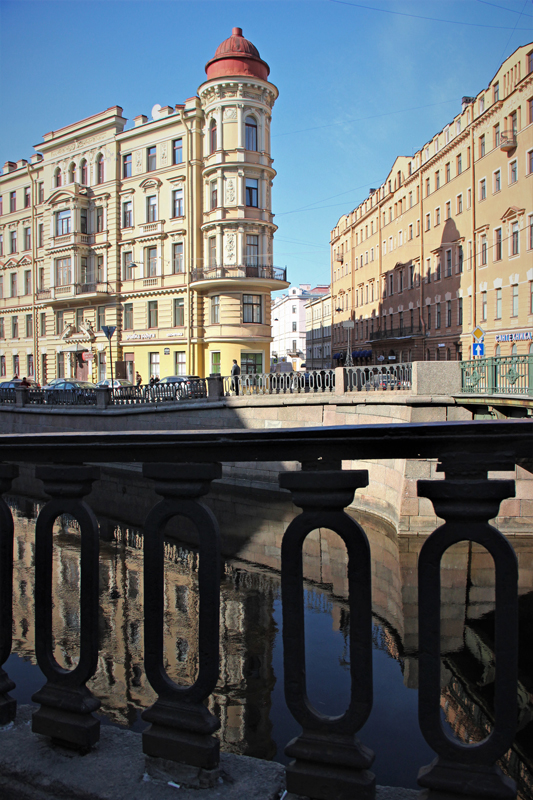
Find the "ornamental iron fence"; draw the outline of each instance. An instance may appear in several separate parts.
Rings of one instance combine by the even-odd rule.
[[[438,757],[419,771],[418,783],[436,796],[516,798],[516,785],[495,764],[512,746],[517,726],[518,593],[517,560],[510,542],[488,521],[496,517],[502,500],[515,496],[515,480],[489,478],[489,472],[514,472],[516,463],[531,467],[533,420],[443,423],[371,425],[231,432],[83,433],[4,435],[0,440],[0,493],[7,493],[18,472],[17,462],[33,463],[50,499],[41,509],[36,523],[35,574],[36,658],[47,682],[32,697],[40,707],[33,712],[32,731],[82,753],[91,750],[99,740],[98,689],[86,687],[97,668],[99,540],[98,520],[84,499],[99,476],[98,462],[143,463],[143,472],[162,499],[152,507],[144,524],[144,589],[145,673],[158,698],[141,716],[151,724],[143,734],[143,753],[161,763],[175,762],[202,770],[203,779],[218,784],[219,742],[213,735],[221,723],[205,706],[219,675],[220,532],[215,515],[200,501],[221,474],[221,462],[300,462],[301,470],[280,473],[279,482],[302,511],[288,526],[282,538],[281,565],[285,697],[288,708],[303,729],[301,734],[286,745],[286,753],[294,760],[286,767],[287,791],[316,800],[337,800],[342,797],[375,798],[374,753],[356,736],[373,711],[371,566],[368,540],[363,527],[344,511],[369,483],[367,470],[342,470],[342,460],[438,458],[445,480],[418,480],[418,496],[428,498],[444,523],[429,535],[418,559],[419,655],[419,723],[423,735]],[[496,569],[495,620],[495,674],[491,677],[494,702],[491,733],[480,743],[464,744],[446,734],[441,720],[440,587],[441,560],[449,547],[460,541],[476,542],[491,553]],[[302,545],[309,532],[325,527],[339,535],[347,548],[351,694],[345,714],[333,717],[318,711],[309,700],[306,683]],[[199,669],[193,685],[178,685],[166,672],[164,652],[164,532],[167,522],[175,515],[185,515],[197,528],[199,540]],[[64,513],[77,520],[81,549],[79,657],[71,670],[60,667],[53,655],[53,522]],[[3,668],[12,645],[13,522],[10,507],[0,498],[0,726],[16,719],[16,701],[9,695],[15,685]]]
[[[512,356],[480,358],[461,362],[461,392],[471,394],[513,394],[533,396],[533,354]]]

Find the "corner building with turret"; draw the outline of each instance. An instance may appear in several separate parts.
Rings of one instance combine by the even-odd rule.
[[[0,378],[27,375],[43,383],[57,376],[97,381],[110,376],[110,357],[115,375],[133,380],[137,371],[146,383],[151,376],[229,374],[234,358],[245,372],[263,372],[268,368],[271,337],[271,291],[288,287],[285,271],[273,266],[273,235],[276,229],[271,208],[271,186],[275,174],[270,153],[271,112],[279,91],[268,79],[269,67],[237,27],[206,65],[206,79],[195,96],[176,106],[154,106],[151,117],[138,115],[130,129],[118,106],[45,135],[29,161],[6,162],[0,181]],[[103,331],[105,325],[117,328],[109,343]]]

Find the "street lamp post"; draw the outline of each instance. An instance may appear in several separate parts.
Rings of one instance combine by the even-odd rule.
[[[347,354],[345,364],[345,366],[353,366],[353,362],[351,350],[351,331],[355,326],[355,322],[352,320],[346,320],[342,322],[342,327],[348,330],[348,335]],[[342,311],[341,307],[334,310],[337,312],[341,312]]]

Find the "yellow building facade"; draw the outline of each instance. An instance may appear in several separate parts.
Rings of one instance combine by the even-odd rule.
[[[347,333],[341,322],[353,319],[352,346],[356,363],[467,359],[474,354],[472,332],[479,326],[484,333],[485,356],[533,354],[533,43],[519,48],[504,62],[486,89],[474,97],[463,97],[461,113],[411,157],[398,156],[385,182],[374,190],[353,212],[342,217],[331,234],[332,284],[332,350],[335,364],[346,361]]]
[[[115,374],[134,380],[137,371],[146,383],[151,376],[229,374],[234,358],[245,372],[263,372],[268,366],[271,335],[270,292],[287,287],[285,271],[274,267],[271,189],[275,174],[270,153],[271,112],[279,92],[268,80],[269,68],[238,27],[206,65],[207,78],[196,95],[175,106],[153,106],[151,119],[139,114],[130,129],[118,106],[45,135],[31,161],[6,162],[0,180],[0,377],[32,376],[42,383],[55,377],[73,377],[95,381],[110,376],[110,359]],[[116,328],[109,342],[103,326]]]

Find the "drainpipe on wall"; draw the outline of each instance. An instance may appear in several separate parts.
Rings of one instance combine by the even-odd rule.
[[[477,285],[477,270],[476,247],[477,242],[476,233],[476,191],[475,168],[474,112],[474,109],[472,105],[471,149],[472,189],[471,188],[472,198],[472,262],[471,266],[472,270],[472,327],[473,331],[477,324],[477,305],[476,301]]]
[[[38,344],[37,325],[36,296],[37,281],[36,268],[36,238],[37,234],[36,225],[36,193],[35,180],[29,164],[25,164],[31,183],[31,230],[32,252],[32,325],[33,341],[34,363],[34,379],[40,384],[40,364]]]
[[[194,262],[194,234],[188,238],[189,263],[189,268],[186,274],[187,277],[186,284],[187,316],[186,337],[186,362],[189,366],[190,374],[195,374],[195,364],[192,363],[191,348],[192,319],[191,296],[190,284],[191,280],[191,272]],[[191,131],[185,120],[184,109],[179,109],[180,119],[184,126],[187,134],[187,181],[188,185],[187,190],[187,203],[188,207],[187,211],[192,224],[193,233],[195,229],[195,210],[193,209],[191,179],[191,172],[192,140]]]

